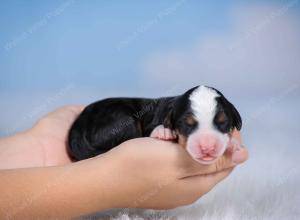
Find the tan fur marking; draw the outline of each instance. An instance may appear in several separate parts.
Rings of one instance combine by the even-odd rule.
[[[186,148],[187,142],[187,137],[183,136],[185,135],[180,134],[180,133],[177,129],[176,132],[178,139],[178,144],[184,147],[185,148]]]
[[[226,116],[224,112],[220,112],[222,113],[218,114],[217,118],[217,122],[220,123],[221,123],[225,122],[226,118]]]
[[[185,121],[188,125],[192,125],[191,126],[196,124],[197,122],[193,115],[189,115],[185,120]]]

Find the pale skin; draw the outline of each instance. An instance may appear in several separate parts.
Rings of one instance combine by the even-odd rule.
[[[68,129],[77,116],[82,110],[84,106],[68,106],[51,113],[42,119],[30,130],[0,140],[0,219],[70,218],[108,209],[133,207],[138,208],[167,209],[190,204],[208,192],[218,183],[230,174],[236,165],[247,160],[248,154],[245,148],[233,152],[227,151],[214,165],[202,165],[191,159],[187,152],[179,145],[168,141],[164,141],[151,138],[140,138],[127,141],[110,151],[94,158],[78,162],[72,162],[66,151],[66,140]],[[240,132],[234,131],[234,137],[240,141]]]

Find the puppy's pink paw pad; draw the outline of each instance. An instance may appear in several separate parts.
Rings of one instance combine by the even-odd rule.
[[[163,140],[171,140],[176,139],[176,135],[175,134],[171,129],[167,128],[166,128],[162,125],[160,125],[158,126],[154,129],[150,135],[150,137],[157,138]]]

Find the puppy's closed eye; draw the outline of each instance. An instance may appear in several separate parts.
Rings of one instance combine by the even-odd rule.
[[[230,132],[231,127],[229,119],[225,113],[226,112],[220,111],[216,116],[214,120],[216,126],[217,126],[220,131],[225,133]]]
[[[195,126],[197,123],[197,121],[191,113],[190,115],[186,116],[184,120],[187,125],[191,126]]]
[[[226,123],[228,120],[228,119],[225,113],[222,111],[223,112],[219,112],[216,117],[216,122],[220,124]]]

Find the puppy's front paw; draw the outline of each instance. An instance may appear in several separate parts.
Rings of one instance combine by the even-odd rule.
[[[163,140],[172,140],[176,139],[176,136],[175,132],[168,128],[166,128],[162,125],[157,126],[152,132],[151,131],[150,137],[157,138]]]

